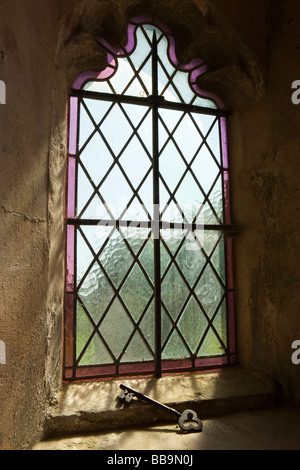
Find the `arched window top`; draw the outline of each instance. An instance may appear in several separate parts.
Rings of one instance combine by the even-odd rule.
[[[73,89],[93,92],[114,94],[144,98],[156,94],[167,101],[214,109],[225,109],[222,101],[216,96],[199,88],[196,79],[207,71],[207,67],[201,59],[193,59],[189,64],[180,64],[176,56],[175,39],[169,29],[158,21],[148,17],[136,17],[128,24],[128,41],[125,47],[118,48],[113,46],[100,36],[96,36],[97,43],[107,51],[107,67],[100,71],[86,71],[79,75],[73,84]],[[156,93],[152,92],[156,85]]]

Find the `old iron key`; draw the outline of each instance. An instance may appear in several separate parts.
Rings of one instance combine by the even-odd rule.
[[[190,432],[202,432],[203,425],[201,421],[193,410],[186,410],[182,413],[175,410],[154,400],[147,396],[121,383],[120,387],[125,393],[134,396],[140,400],[156,407],[167,412],[175,415],[179,418],[178,422],[179,426],[183,431]]]

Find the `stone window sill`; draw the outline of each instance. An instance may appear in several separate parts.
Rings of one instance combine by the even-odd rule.
[[[158,423],[176,422],[176,417],[135,399],[129,406],[121,407],[117,397],[121,392],[120,383],[124,383],[148,396],[181,412],[187,409],[194,409],[200,419],[218,416],[233,412],[270,407],[275,405],[279,398],[279,394],[275,384],[269,379],[250,372],[237,365],[217,371],[162,376],[159,380],[153,377],[141,377],[106,380],[101,380],[64,384],[58,398],[58,403],[54,406],[49,407],[46,422],[44,439],[54,436],[85,433],[93,433],[114,430],[132,426],[146,426]]]

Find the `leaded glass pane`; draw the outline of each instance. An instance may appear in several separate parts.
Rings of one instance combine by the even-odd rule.
[[[180,331],[187,342],[189,346],[193,353],[197,351],[199,346],[200,340],[203,336],[207,327],[208,323],[194,297],[191,297],[185,308],[181,317],[178,324]]]
[[[128,341],[128,337],[134,330],[134,326],[127,313],[126,309],[118,298],[116,298],[113,303],[106,316],[100,326],[103,336],[114,356],[117,358],[124,354],[125,346]]]
[[[188,364],[193,370],[202,359],[221,356],[230,362],[232,350],[228,328],[228,303],[232,310],[232,291],[227,284],[228,260],[232,259],[229,243],[224,243],[223,226],[229,222],[229,175],[225,116],[217,112],[217,100],[197,88],[197,78],[204,70],[202,61],[196,60],[181,67],[176,57],[175,42],[169,30],[136,19],[129,27],[127,45],[119,50],[100,38],[97,42],[109,50],[107,68],[99,72],[84,73],[74,82],[78,97],[71,97],[67,205],[68,224],[67,231],[67,326],[73,325],[73,331],[66,332],[66,353],[67,377],[84,376],[86,369],[99,370],[99,375],[124,371],[150,371],[153,364],[165,370],[181,368],[180,364]],[[198,106],[207,108],[203,113]]]

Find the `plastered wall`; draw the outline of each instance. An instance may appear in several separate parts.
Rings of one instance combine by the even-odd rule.
[[[126,25],[128,17],[142,12],[154,14],[170,25],[177,38],[179,58],[202,56],[211,71],[201,79],[201,86],[219,94],[232,111],[229,136],[232,177],[232,198],[233,220],[238,230],[234,239],[238,346],[240,362],[247,367],[266,372],[281,384],[288,399],[300,404],[300,367],[291,362],[293,340],[300,339],[299,290],[300,268],[299,215],[300,207],[299,188],[300,108],[291,102],[291,83],[300,78],[300,8],[298,0],[273,1],[249,0],[62,0],[1,0],[0,5],[0,79],[6,84],[6,104],[0,104],[0,264],[1,268],[0,339],[5,345],[5,357],[1,349],[0,374],[0,449],[27,449],[42,436],[44,418],[49,404],[54,403],[61,383],[61,364],[63,313],[64,239],[63,211],[66,144],[66,106],[70,84],[79,73],[91,67],[101,68],[105,62],[105,54],[94,44],[93,33],[106,34],[117,44],[126,42]]]

